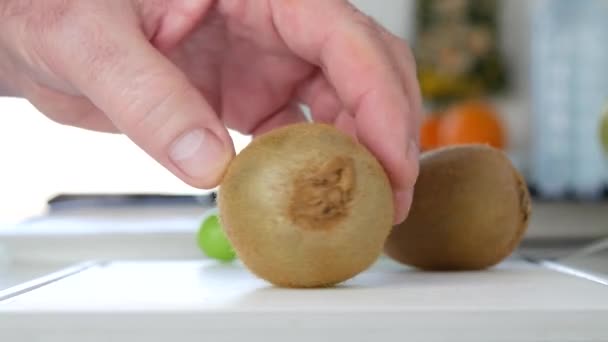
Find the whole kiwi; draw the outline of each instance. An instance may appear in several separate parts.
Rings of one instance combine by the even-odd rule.
[[[522,177],[502,151],[483,145],[459,145],[430,151],[421,155],[419,176],[414,189],[414,196],[411,208],[407,218],[403,223],[394,227],[385,245],[385,251],[388,256],[404,264],[426,270],[448,271],[484,269],[495,265],[510,255],[518,245],[527,227],[531,209],[531,202],[527,186]]]
[[[391,188],[388,178],[380,164],[368,150],[349,136],[328,125],[315,123],[302,123],[276,129],[256,138],[233,159],[224,175],[218,194],[218,205],[222,225],[239,258],[250,271],[273,284],[283,287],[324,287],[343,282],[368,268],[381,255],[385,241],[392,227],[394,211]]]

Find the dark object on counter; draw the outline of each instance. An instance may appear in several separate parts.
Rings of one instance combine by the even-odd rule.
[[[195,195],[146,194],[60,194],[48,200],[47,204],[49,213],[54,213],[62,211],[73,210],[110,208],[123,207],[182,206],[215,206],[216,193],[212,192],[207,194]]]
[[[604,202],[608,201],[608,185],[604,186],[601,192],[601,196],[594,198],[582,198],[576,194],[576,192],[572,189],[566,189],[562,196],[556,197],[543,196],[534,182],[530,182],[528,186],[531,195],[534,200],[543,202],[558,203],[589,203]]]

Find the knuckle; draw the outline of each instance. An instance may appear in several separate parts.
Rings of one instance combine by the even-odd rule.
[[[48,1],[32,3],[29,7],[23,9],[24,17],[24,22],[25,31],[29,34],[31,38],[44,37],[51,35],[58,30],[65,30],[67,25],[66,22],[69,18],[71,9],[71,1],[65,0],[50,0]]]
[[[87,66],[83,71],[83,78],[89,81],[96,81],[103,77],[104,73],[110,71],[119,65],[120,56],[127,53],[120,49],[119,45],[114,43],[108,36],[104,34],[102,26],[93,22],[85,28],[77,38],[71,54],[75,56],[75,60],[81,65]]]
[[[383,35],[386,30],[384,28],[373,16],[369,15],[364,12],[360,10],[352,3],[348,2],[347,7],[349,12],[349,20],[351,20],[356,24],[360,26],[368,32],[375,34]]]
[[[103,24],[82,7],[82,2],[71,0],[49,0],[44,2],[36,2],[37,9],[31,9],[24,19],[24,29],[34,63],[41,67],[55,72],[64,77],[68,76],[68,70],[72,69],[74,65],[87,65],[81,71],[92,81],[100,76],[100,71],[105,69],[115,61],[119,51],[107,36]]]
[[[407,43],[401,40],[399,40],[395,43],[397,52],[400,55],[397,57],[402,58],[406,67],[406,71],[415,75],[417,71],[417,62],[414,54],[410,47],[407,44]]]
[[[31,7],[33,0],[27,1],[4,1],[0,2],[0,15],[2,18],[17,17],[21,16],[25,13],[27,13],[27,9]]]
[[[414,54],[412,50],[409,46],[405,40],[399,39],[395,37],[397,39],[395,44],[397,45],[398,49],[405,59],[407,61],[415,68],[416,62],[416,60]]]
[[[378,31],[380,26],[376,21],[374,18],[355,8],[353,11],[352,16],[352,20],[366,29],[372,32],[376,32]]]
[[[186,83],[160,86],[153,86],[163,84],[162,80],[167,78],[162,75],[140,73],[140,76],[134,78],[131,83],[123,85],[125,89],[123,93],[128,96],[123,96],[124,103],[118,105],[118,112],[123,113],[121,120],[124,130],[132,132],[160,132],[172,118],[168,113],[172,113],[177,103],[180,103],[184,97],[193,96],[195,89],[189,88]],[[147,96],[135,96],[140,94],[145,92]]]

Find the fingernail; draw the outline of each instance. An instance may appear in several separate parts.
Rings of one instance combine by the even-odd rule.
[[[216,135],[207,129],[197,129],[188,132],[177,138],[171,147],[170,152],[170,157],[175,164],[180,168],[182,172],[186,173],[189,177],[207,182],[214,181],[209,178],[215,178],[218,168],[218,163],[224,161],[225,147]]]
[[[410,208],[412,200],[413,194],[413,190],[409,190],[399,191],[395,192],[395,200],[394,198],[395,206],[395,211],[394,224],[399,224],[403,222],[406,218]]]
[[[413,196],[413,184],[418,176],[420,151],[417,143],[415,140],[411,140],[408,144],[405,155],[406,163],[407,176],[412,185],[406,189],[402,189],[396,190],[394,195],[395,211],[394,224],[398,224],[404,221],[406,218],[410,208]]]
[[[406,167],[408,171],[408,178],[411,182],[415,182],[418,176],[419,170],[420,154],[420,150],[416,141],[415,140],[411,140],[408,145],[405,156],[406,162]]]

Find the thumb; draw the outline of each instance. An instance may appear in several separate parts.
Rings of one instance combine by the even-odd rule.
[[[129,34],[122,32],[120,36],[112,37],[110,33],[97,35],[95,44],[88,43],[89,49],[72,56],[69,65],[66,69],[68,78],[76,88],[109,117],[116,127],[125,134],[151,156],[185,182],[194,187],[209,188],[217,186],[229,161],[234,155],[234,147],[227,130],[201,93],[176,66],[149,43],[140,32]]]

